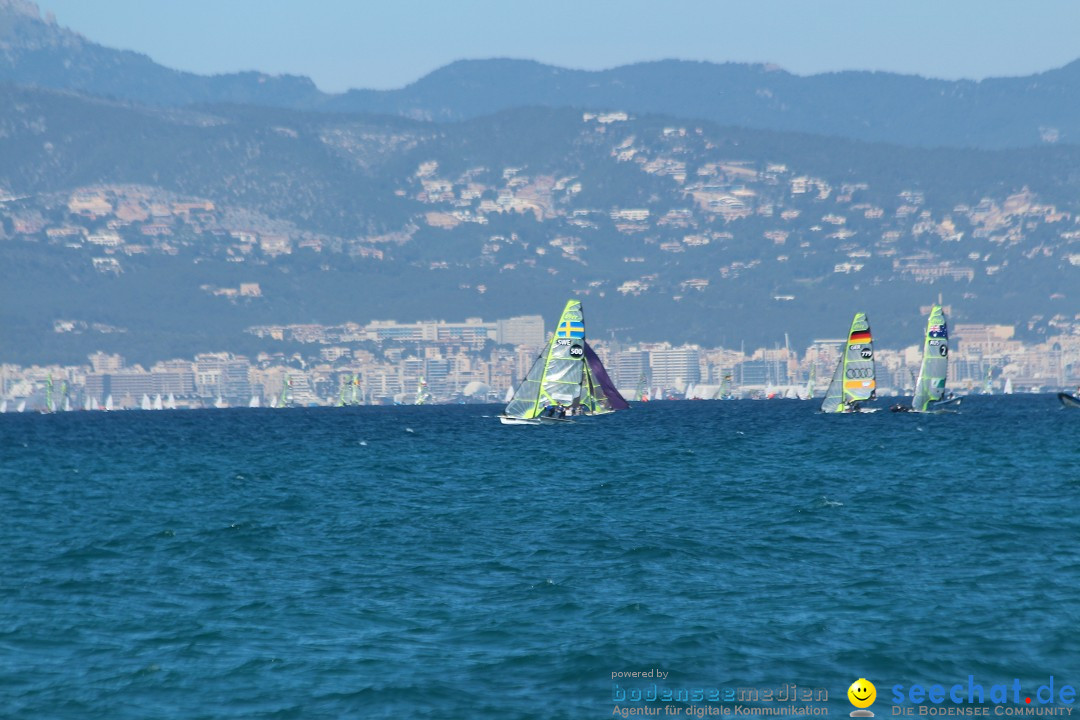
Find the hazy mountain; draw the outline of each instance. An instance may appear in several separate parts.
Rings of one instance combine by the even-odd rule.
[[[788,331],[796,344],[843,331],[855,307],[870,312],[882,343],[898,346],[918,339],[919,307],[943,292],[956,322],[1014,322],[1030,333],[1073,319],[1065,309],[1080,273],[1074,218],[1080,215],[1080,148],[1061,146],[1002,151],[930,150],[715,125],[660,116],[627,117],[528,107],[456,123],[429,123],[394,117],[231,106],[157,110],[38,89],[0,87],[0,259],[7,279],[0,287],[0,345],[7,360],[77,359],[90,348],[117,349],[136,359],[250,346],[244,327],[263,324],[482,317],[555,312],[568,295],[583,297],[597,326],[642,340],[771,343]],[[57,333],[66,321],[81,327],[124,328],[126,333]],[[244,283],[258,283],[259,295],[237,295]]]
[[[50,17],[43,20],[36,5],[28,0],[0,0],[0,79],[21,84],[79,92],[161,106],[181,106],[193,103],[226,102],[289,106],[317,105],[324,97],[308,77],[276,76],[255,72],[227,74],[207,77],[162,67],[143,54],[103,47],[58,24]]]
[[[163,68],[144,55],[106,48],[38,16],[37,7],[24,0],[0,0],[0,80],[87,93],[162,106],[181,106],[193,103],[246,103],[299,109],[391,113],[425,120],[450,121],[473,118],[516,107],[535,106],[611,109],[705,119],[728,125],[801,132],[911,145],[997,148],[1080,142],[1080,63],[1028,77],[987,79],[982,81],[946,81],[878,72],[845,72],[801,77],[771,66],[670,61],[643,63],[597,72],[564,69],[521,60],[470,60],[451,64],[398,91],[353,90],[338,96],[320,92],[308,78],[250,72],[206,77]]]

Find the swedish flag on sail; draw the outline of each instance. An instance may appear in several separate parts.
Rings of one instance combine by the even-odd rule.
[[[557,338],[584,338],[585,334],[585,328],[583,322],[577,321],[564,320],[558,327],[556,334]]]

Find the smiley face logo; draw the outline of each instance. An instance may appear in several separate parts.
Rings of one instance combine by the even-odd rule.
[[[851,716],[873,717],[873,713],[864,709],[875,703],[876,695],[876,688],[872,683],[864,678],[860,678],[851,685],[848,690],[848,696],[849,700],[855,707],[861,709],[851,713]]]

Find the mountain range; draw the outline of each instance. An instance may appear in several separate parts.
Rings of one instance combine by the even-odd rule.
[[[1080,61],[1031,76],[950,81],[881,72],[839,72],[800,77],[771,65],[668,60],[634,64],[603,71],[572,70],[512,58],[456,61],[399,90],[353,90],[340,94],[322,93],[308,77],[251,72],[205,76],[168,69],[141,54],[104,47],[39,16],[36,6],[25,0],[0,0],[0,80],[120,99],[143,104],[174,107],[200,103],[236,103],[332,112],[396,114],[421,120],[458,121],[525,106],[618,109],[641,114],[660,114],[713,121],[722,124],[930,147],[944,146],[998,148],[1080,141]]]
[[[251,325],[549,314],[571,293],[583,297],[599,329],[641,340],[772,344],[787,331],[797,343],[842,332],[855,308],[869,311],[884,342],[897,347],[919,339],[919,307],[944,293],[957,322],[1003,322],[1035,335],[1071,328],[1080,252],[1074,218],[1080,217],[1080,147],[1074,146],[1074,65],[1035,77],[952,83],[878,73],[841,73],[803,78],[764,66],[653,62],[596,73],[558,69],[524,61],[465,61],[448,66],[401,90],[323,94],[306,78],[244,74],[202,77],[161,67],[142,55],[101,47],[43,18],[24,0],[0,0],[0,259],[11,279],[0,290],[0,341],[6,361],[79,360],[90,349],[113,349],[147,360],[211,349],[257,350]]]

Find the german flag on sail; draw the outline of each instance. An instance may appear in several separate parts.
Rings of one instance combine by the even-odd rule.
[[[575,338],[580,339],[585,337],[585,328],[583,322],[579,321],[567,321],[562,322],[557,329],[556,336],[560,338]]]
[[[855,331],[850,334],[849,338],[849,342],[853,344],[858,343],[867,343],[872,341],[871,332],[868,330],[863,330],[861,331]]]

